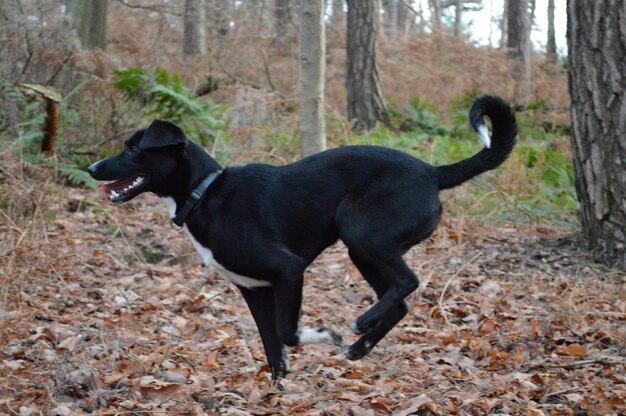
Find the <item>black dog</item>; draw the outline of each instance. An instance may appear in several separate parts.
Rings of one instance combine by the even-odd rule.
[[[485,171],[496,168],[507,158],[515,143],[516,129],[515,117],[508,105],[497,97],[485,96],[475,101],[470,112],[470,122],[487,146],[470,158],[450,165],[435,167],[399,151],[373,146],[344,147],[325,151],[285,166],[276,167],[262,164],[223,168],[199,146],[187,140],[181,129],[168,122],[155,121],[147,128],[136,131],[126,142],[124,150],[118,155],[98,162],[89,167],[89,173],[96,179],[117,181],[102,186],[115,204],[123,203],[144,192],[152,192],[164,199],[169,209],[173,225],[184,226],[193,244],[206,263],[214,266],[228,279],[238,286],[257,324],[274,380],[283,376],[289,371],[282,347],[317,342],[341,343],[341,337],[329,328],[298,329],[304,272],[308,265],[326,248],[341,239],[347,247],[351,259],[378,296],[379,301],[355,321],[353,332],[363,335],[347,350],[347,358],[354,360],[364,357],[407,313],[405,298],[418,288],[418,279],[401,257],[413,246],[430,236],[439,222],[442,209],[438,196],[440,190],[454,187]],[[493,125],[492,144],[483,119],[489,117]]]

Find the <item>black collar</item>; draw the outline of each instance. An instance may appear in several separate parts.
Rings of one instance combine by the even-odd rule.
[[[195,206],[203,197],[205,193],[214,181],[218,178],[222,171],[216,171],[211,173],[193,190],[181,209],[177,211],[175,216],[169,221],[172,228],[179,230],[183,228],[183,225],[187,217]]]

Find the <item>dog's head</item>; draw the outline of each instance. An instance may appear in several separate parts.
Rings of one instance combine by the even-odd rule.
[[[182,174],[180,161],[184,159],[188,141],[182,130],[170,122],[155,120],[148,127],[134,132],[125,142],[124,148],[119,154],[95,163],[88,168],[89,174],[95,179],[101,181],[112,181],[100,187],[108,195],[112,202],[119,204],[126,202],[144,192],[153,192],[160,195],[166,195],[168,189],[178,176]]]

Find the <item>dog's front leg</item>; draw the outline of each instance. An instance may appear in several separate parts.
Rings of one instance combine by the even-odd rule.
[[[276,306],[274,298],[274,293],[271,287],[260,287],[253,289],[238,286],[249,308],[257,326],[261,338],[272,375],[272,380],[275,381],[286,376],[289,371],[289,365],[284,353],[284,347],[277,334],[276,325]]]
[[[298,327],[298,323],[300,316],[302,297],[303,273],[295,275],[287,276],[272,283],[272,287],[274,291],[274,297],[276,301],[276,327],[279,339],[287,346],[295,346],[304,344],[323,343],[331,343],[341,347],[342,339],[341,335],[334,331],[325,327],[315,328],[304,328],[300,330]]]

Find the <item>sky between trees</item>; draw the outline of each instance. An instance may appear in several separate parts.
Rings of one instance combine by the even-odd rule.
[[[497,22],[489,22],[492,16],[498,18],[502,15],[504,0],[483,0],[483,10],[476,12],[467,11],[463,14],[463,22],[466,28],[467,26],[471,34],[471,39],[475,40],[479,43],[485,45],[489,44],[489,36],[491,31],[491,43],[497,46],[500,39],[500,32]],[[547,0],[536,0],[536,7],[534,25],[531,34],[534,49],[545,50],[547,34]],[[567,50],[566,39],[566,26],[567,22],[566,13],[566,0],[555,0],[555,22],[556,40],[558,51],[560,55],[565,55]],[[428,6],[428,0],[413,0],[416,9],[422,8],[426,18],[430,18],[430,10]],[[453,7],[447,13],[454,13]]]

